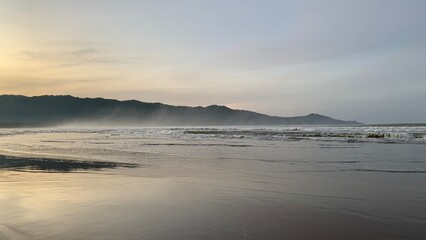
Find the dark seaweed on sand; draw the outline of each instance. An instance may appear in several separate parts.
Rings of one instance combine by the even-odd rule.
[[[137,164],[100,161],[88,161],[66,160],[58,159],[38,158],[16,157],[0,155],[0,169],[28,170],[32,170],[54,172],[68,172],[80,170],[92,170],[110,168],[126,167],[127,168],[134,168],[138,166]]]

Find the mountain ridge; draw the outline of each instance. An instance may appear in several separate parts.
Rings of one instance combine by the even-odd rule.
[[[22,95],[6,95],[0,95],[0,126],[10,125],[24,126],[41,125],[82,124],[99,124],[123,126],[142,126],[147,125],[151,126],[192,125],[296,125],[339,124],[360,124],[359,122],[338,120],[330,117],[314,113],[304,116],[286,117],[272,116],[247,110],[232,109],[226,106],[216,105],[190,107],[169,105],[157,102],[152,103],[135,100],[121,100],[102,98],[82,98],[69,95],[45,95],[29,97]]]

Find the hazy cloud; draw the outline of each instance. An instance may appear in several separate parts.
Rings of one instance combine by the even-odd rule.
[[[20,59],[24,61],[36,61],[46,63],[51,66],[58,67],[77,67],[83,65],[93,65],[116,64],[123,64],[130,63],[138,59],[135,57],[123,57],[113,56],[108,54],[104,51],[98,48],[80,48],[75,50],[49,51],[24,51],[19,53]]]

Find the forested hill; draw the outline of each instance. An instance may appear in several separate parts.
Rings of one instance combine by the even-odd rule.
[[[212,105],[207,107],[197,107],[175,106],[158,103],[150,103],[133,100],[123,101],[99,98],[81,98],[70,96],[43,96],[29,97],[17,95],[0,95],[0,126],[11,127],[34,126],[46,126],[66,124],[100,124],[118,126],[155,126],[224,125],[303,125],[307,124],[311,125],[320,124],[359,124],[358,122],[352,121],[344,121],[317,114],[310,114],[305,116],[291,117],[283,117],[271,116],[250,111],[231,109],[225,106]]]

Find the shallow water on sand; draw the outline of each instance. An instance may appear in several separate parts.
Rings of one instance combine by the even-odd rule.
[[[373,129],[379,138],[371,138],[368,132],[358,129],[363,135],[352,134],[352,130],[319,128],[297,130],[285,128],[262,129],[242,128],[209,128],[197,129],[167,128],[137,129],[68,129],[0,130],[0,235],[0,239],[426,239],[426,147],[421,137],[423,129]],[[297,137],[288,137],[288,132],[296,131]]]

